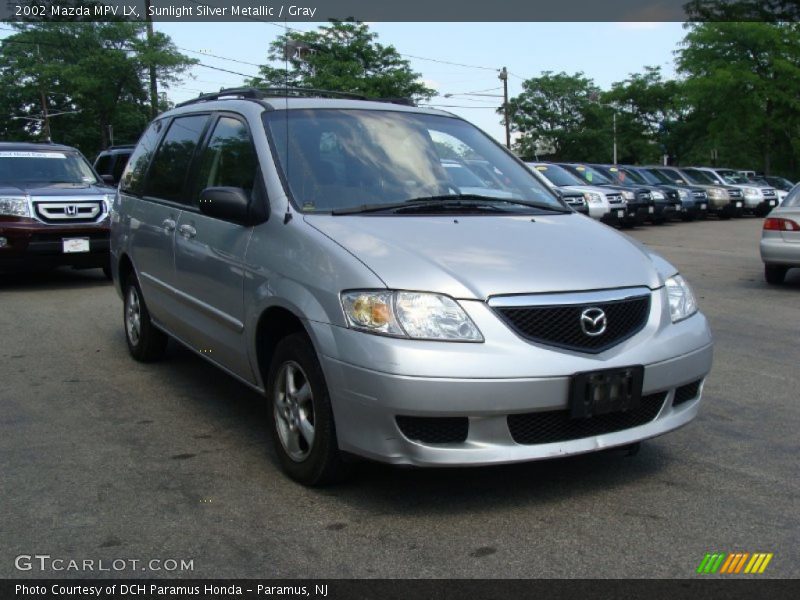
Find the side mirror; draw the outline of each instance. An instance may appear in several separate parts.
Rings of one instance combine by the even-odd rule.
[[[201,213],[212,217],[246,226],[255,225],[265,220],[251,205],[251,200],[247,191],[237,187],[210,187],[205,189],[200,193],[199,206]]]
[[[117,182],[112,174],[101,174],[100,177],[103,182],[107,185],[114,187],[118,186],[117,185]]]

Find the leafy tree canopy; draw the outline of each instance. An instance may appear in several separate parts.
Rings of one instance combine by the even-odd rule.
[[[309,32],[290,31],[276,39],[269,47],[268,58],[273,63],[261,67],[259,77],[250,81],[250,85],[277,87],[290,86],[305,87],[352,93],[378,98],[411,98],[415,100],[427,99],[435,95],[435,91],[426,86],[393,46],[385,46],[377,42],[377,34],[370,31],[366,24],[352,21],[331,21],[331,23]]]

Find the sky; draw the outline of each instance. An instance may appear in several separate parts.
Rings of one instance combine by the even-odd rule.
[[[517,95],[524,79],[541,75],[543,71],[583,73],[604,89],[647,66],[660,66],[666,78],[674,75],[674,54],[685,34],[682,24],[673,22],[511,23],[388,23],[369,23],[381,44],[392,45],[403,55],[425,83],[440,94],[429,103],[464,117],[502,142],[506,137],[496,110],[502,103],[502,83],[497,77],[499,69],[504,66],[509,70],[509,97]],[[250,76],[258,75],[258,65],[266,63],[268,45],[284,31],[282,24],[265,22],[156,22],[154,28],[169,35],[181,51],[209,66]],[[166,90],[171,101],[179,102],[225,87],[237,87],[243,83],[244,76],[196,65],[181,83]],[[301,30],[315,29],[320,23],[289,23],[290,27]],[[14,31],[3,26],[0,37],[11,35]],[[464,95],[473,92],[490,96]]]
[[[502,83],[497,77],[499,68],[506,66],[509,72],[509,96],[520,93],[523,79],[540,75],[542,71],[583,73],[604,89],[647,66],[660,66],[666,77],[674,76],[674,53],[685,33],[681,23],[662,22],[588,23],[370,23],[371,30],[378,33],[378,42],[393,46],[410,61],[411,66],[439,95],[430,101],[472,122],[499,140],[504,141],[504,130],[495,111],[502,103],[501,97],[455,95],[446,99],[443,95],[475,92],[502,95]],[[283,32],[282,25],[267,23],[155,23],[156,29],[169,35],[184,53],[208,65],[255,76],[259,68],[248,63],[261,64],[266,62],[268,44]],[[182,84],[167,91],[168,97],[177,102],[195,97],[200,93],[241,85],[241,76],[195,65]],[[315,29],[319,24],[290,22],[289,27],[302,30]],[[411,57],[419,57],[469,65],[473,68],[445,64]],[[211,54],[243,62],[212,58]]]

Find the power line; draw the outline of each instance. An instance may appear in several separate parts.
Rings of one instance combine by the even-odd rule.
[[[175,47],[180,50],[203,56],[207,56],[213,58],[227,61],[257,67],[261,67],[262,65],[255,63],[244,61],[238,59],[230,58],[205,52],[198,51],[180,47]]]

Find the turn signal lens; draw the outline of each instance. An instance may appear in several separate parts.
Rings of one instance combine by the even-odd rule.
[[[782,218],[768,218],[764,220],[763,230],[780,231],[800,231],[800,225],[793,220]]]

